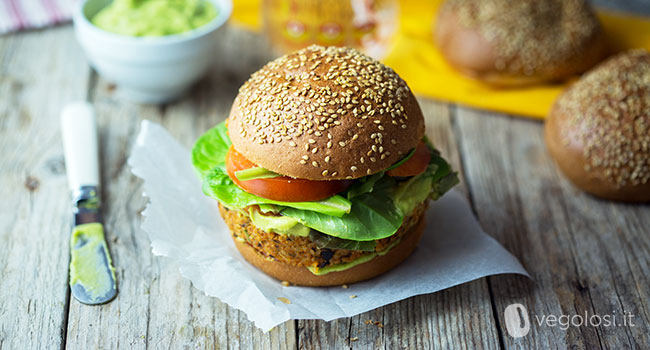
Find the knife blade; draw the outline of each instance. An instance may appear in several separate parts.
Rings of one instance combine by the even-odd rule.
[[[66,106],[61,113],[61,120],[66,169],[69,187],[72,196],[73,214],[74,225],[70,237],[70,250],[69,283],[73,296],[82,303],[92,305],[102,304],[111,301],[117,294],[117,287],[114,269],[106,241],[102,222],[99,171],[97,132],[96,120],[93,107],[85,102],[76,102]]]

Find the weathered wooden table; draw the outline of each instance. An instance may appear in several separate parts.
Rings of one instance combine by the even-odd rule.
[[[333,321],[289,321],[265,334],[253,326],[244,314],[195,289],[168,260],[151,255],[148,238],[140,228],[141,213],[146,204],[139,180],[132,176],[126,162],[141,120],[148,119],[160,123],[188,148],[206,130],[225,118],[240,83],[270,58],[268,47],[259,36],[231,28],[223,31],[214,71],[179,102],[159,107],[128,104],[115,96],[114,89],[89,68],[73,37],[70,25],[0,37],[0,349],[63,348],[78,349],[157,348],[289,348],[406,348],[590,348],[650,348],[650,207],[600,201],[578,191],[559,175],[544,147],[541,122],[479,111],[419,98],[427,121],[427,134],[462,173],[461,190],[467,195],[484,228],[521,260],[533,278],[502,276],[485,278],[438,293],[414,297],[355,317]],[[59,127],[59,112],[66,102],[87,98],[95,104],[99,117],[107,236],[119,279],[119,297],[107,306],[86,307],[70,297],[67,278],[69,255],[70,210]],[[627,326],[564,326],[538,323],[543,317],[585,315],[617,315],[619,321],[630,318]],[[521,338],[512,338],[505,329],[504,310],[511,303],[522,303],[530,313],[531,333]],[[380,321],[384,327],[368,324],[366,320]]]

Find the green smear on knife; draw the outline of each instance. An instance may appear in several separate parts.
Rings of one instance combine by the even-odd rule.
[[[111,259],[105,241],[103,226],[101,223],[90,223],[76,226],[73,231],[71,237],[70,285],[81,284],[92,299],[97,299],[105,295],[107,291],[115,288],[115,274]],[[108,263],[108,267],[110,271],[110,275],[106,273],[100,273],[106,270],[105,264],[98,252],[99,249],[103,249]]]
[[[218,15],[215,7],[211,2],[204,0],[115,0],[96,14],[90,21],[97,27],[110,32],[130,36],[162,36],[178,34],[190,31],[206,24],[213,20]]]

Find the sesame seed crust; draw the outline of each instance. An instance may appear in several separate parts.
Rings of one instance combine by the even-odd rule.
[[[555,104],[547,121],[545,135],[549,150],[563,172],[578,186],[595,195],[610,199],[632,201],[650,201],[650,53],[644,50],[631,50],[611,58],[587,74],[559,97]]]
[[[351,48],[325,47],[314,45],[274,60],[252,75],[240,89],[232,108],[228,122],[228,132],[234,147],[248,159],[262,167],[287,176],[313,180],[331,180],[357,178],[382,171],[396,162],[417,144],[424,134],[424,121],[419,105],[406,83],[389,67]]]
[[[574,74],[583,72],[597,64],[607,51],[602,28],[594,12],[586,0],[484,0],[447,0],[441,9],[436,30],[436,41],[446,59],[463,73],[485,81],[494,85],[511,86],[530,84],[563,79]]]

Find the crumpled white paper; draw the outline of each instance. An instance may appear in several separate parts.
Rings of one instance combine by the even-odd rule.
[[[144,213],[143,230],[148,233],[154,254],[173,259],[178,265],[183,276],[190,279],[195,287],[235,308],[242,310],[256,326],[266,331],[290,319],[318,319],[329,320],[356,315],[416,295],[431,293],[489,275],[511,273],[528,275],[519,261],[492,238],[482,231],[466,200],[455,191],[451,191],[430,206],[426,214],[428,225],[418,248],[405,262],[390,272],[366,282],[354,284],[347,289],[339,287],[319,288],[282,286],[279,281],[267,276],[246,262],[236,250],[227,227],[219,215],[217,202],[202,193],[201,182],[193,168],[189,150],[182,146],[160,125],[144,120],[129,162],[134,174],[144,180],[144,193],[151,200]],[[279,297],[288,299],[291,303],[286,305]]]

